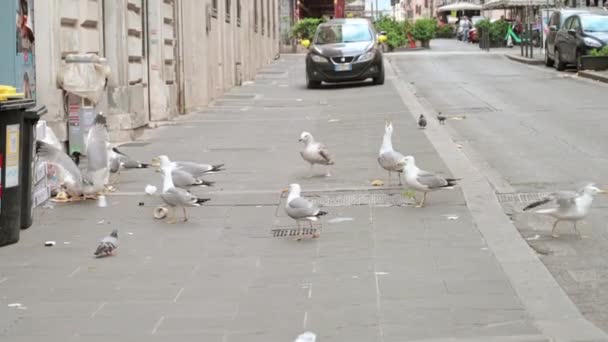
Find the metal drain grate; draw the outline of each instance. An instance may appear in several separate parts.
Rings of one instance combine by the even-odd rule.
[[[538,193],[497,193],[497,197],[500,203],[526,204],[541,200],[550,194],[549,192],[542,192]]]
[[[150,144],[150,142],[132,142],[128,143],[121,145],[121,147],[142,147],[146,146]]]
[[[312,236],[318,234],[319,229],[315,228],[300,228],[302,229],[296,228],[277,228],[272,230],[272,233],[273,237],[293,237],[301,235],[302,236]]]
[[[356,192],[352,192],[348,193],[337,193],[333,194],[321,193],[310,193],[302,195],[315,204],[321,207],[342,207],[368,205],[377,206],[400,206],[413,204],[413,202],[408,202],[401,193],[378,193]]]

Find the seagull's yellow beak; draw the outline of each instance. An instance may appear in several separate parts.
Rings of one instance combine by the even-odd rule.
[[[289,188],[286,188],[282,189],[281,193],[284,193],[289,191]]]
[[[602,194],[608,194],[608,190],[602,189],[600,189],[599,193]]]

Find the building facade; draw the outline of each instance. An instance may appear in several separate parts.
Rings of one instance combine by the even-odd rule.
[[[279,26],[280,0],[36,0],[33,12],[36,23],[36,93],[38,103],[46,105],[49,110],[44,119],[61,141],[70,141],[71,128],[80,124],[70,121],[79,116],[73,112],[88,106],[105,113],[113,141],[123,141],[132,139],[151,122],[168,120],[177,115],[203,107],[229,89],[255,77],[257,71],[276,57],[279,50]],[[104,91],[98,102],[93,104],[72,100],[57,83],[67,55],[75,53],[90,53],[105,57],[110,71]]]

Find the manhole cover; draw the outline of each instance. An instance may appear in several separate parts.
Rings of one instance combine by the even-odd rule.
[[[538,193],[497,193],[497,197],[500,203],[526,204],[541,200],[551,194],[548,192],[542,192]]]

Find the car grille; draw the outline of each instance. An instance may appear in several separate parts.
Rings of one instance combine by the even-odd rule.
[[[344,56],[342,57],[332,57],[331,59],[333,63],[339,64],[348,63],[352,63],[355,58],[355,56]]]

